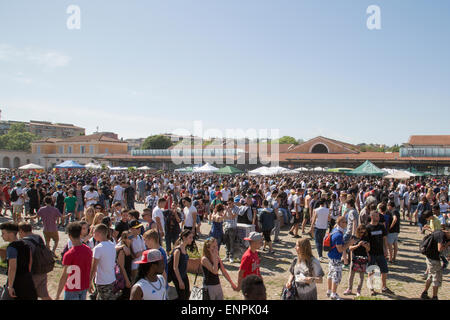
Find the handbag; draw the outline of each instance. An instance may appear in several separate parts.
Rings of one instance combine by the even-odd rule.
[[[197,273],[195,277],[194,284],[193,288],[192,288],[189,300],[210,300],[209,294],[207,289],[205,286],[199,287],[195,285],[198,275],[198,270]]]
[[[125,288],[125,279],[122,273],[118,264],[116,264],[115,267],[115,273],[116,279],[114,283],[114,287],[113,292],[114,294],[117,293]]]
[[[6,284],[1,288],[0,289],[0,300],[13,300],[13,298],[9,295],[9,291],[7,286]]]
[[[357,256],[353,258],[352,269],[352,271],[357,272],[366,272],[367,262],[368,264],[368,258],[366,257],[361,256]]]
[[[283,287],[283,289],[281,295],[281,300],[296,300],[297,292],[296,282],[294,281],[292,281],[292,283],[291,288]]]
[[[178,294],[175,287],[173,286],[169,286],[167,292],[167,299],[170,300],[174,300],[178,299]]]

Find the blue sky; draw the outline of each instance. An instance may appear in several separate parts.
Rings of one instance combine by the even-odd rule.
[[[29,1],[0,1],[0,106],[3,120],[45,120],[75,124],[86,128],[89,134],[98,126],[101,131],[113,131],[125,138],[137,138],[181,128],[192,130],[193,121],[202,120],[204,129],[279,128],[281,134],[306,139],[321,135],[351,143],[369,142],[391,144],[406,142],[411,134],[449,134],[450,96],[450,1],[320,0],[131,0],[125,1],[51,0]],[[73,3],[81,8],[81,30],[67,30],[67,7]],[[368,30],[366,9],[370,4],[381,7],[381,30]]]

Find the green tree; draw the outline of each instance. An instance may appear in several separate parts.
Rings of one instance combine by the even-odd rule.
[[[146,138],[143,143],[141,149],[166,149],[172,146],[173,144],[170,138],[166,137],[162,135],[154,135]]]
[[[272,143],[287,144],[291,144],[298,145],[299,143],[300,142],[293,137],[289,136],[284,136],[280,138],[280,139],[272,141]]]
[[[8,133],[0,136],[0,149],[12,150],[23,151],[31,151],[31,143],[39,138],[38,136],[31,133],[27,131],[25,124],[13,124],[8,131]]]

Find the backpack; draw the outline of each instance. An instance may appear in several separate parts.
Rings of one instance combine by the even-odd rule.
[[[46,274],[52,271],[54,267],[55,261],[52,251],[48,249],[46,245],[42,243],[37,243],[34,239],[30,238],[25,238],[23,239],[31,242],[36,246],[34,253],[32,257],[32,274]]]
[[[64,193],[62,192],[57,192],[58,194],[56,200],[56,207],[59,208],[63,208],[64,206]]]
[[[18,194],[17,193],[16,189],[12,189],[14,190],[11,193],[10,198],[11,202],[16,202],[19,198]]]
[[[180,250],[180,248],[175,248],[169,257],[167,262],[168,264],[168,270],[167,279],[167,283],[169,283],[176,279],[176,276],[173,268],[174,258],[174,254],[175,250]]]
[[[336,247],[336,245],[332,246],[331,245],[331,238],[334,233],[335,232],[330,232],[332,233],[327,233],[323,241],[323,249],[325,252],[329,252],[330,251]]]
[[[433,237],[432,235],[434,234],[427,234],[422,240],[419,246],[419,247],[421,254],[428,256],[428,255],[432,254]]]
[[[415,192],[414,192],[410,193],[410,195],[409,202],[413,204],[416,204],[418,202],[417,193]]]

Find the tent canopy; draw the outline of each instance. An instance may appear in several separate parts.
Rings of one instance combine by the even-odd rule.
[[[182,168],[176,169],[173,171],[180,173],[188,173],[193,172],[193,167],[185,167],[187,168]]]
[[[78,163],[72,160],[67,160],[60,164],[55,166],[55,168],[66,169],[77,168],[81,169],[82,167],[84,170],[85,166],[81,165]]]
[[[225,175],[240,174],[244,172],[234,167],[230,166],[226,166],[222,168],[215,172],[217,174]]]
[[[367,160],[362,164],[362,165],[347,173],[347,175],[356,176],[377,176],[381,177],[385,175],[386,175],[386,171],[384,171],[380,169],[371,162]]]
[[[141,166],[143,167],[138,167],[137,170],[152,170],[155,169],[147,166]]]
[[[26,165],[25,165],[18,168],[20,170],[42,170],[45,168],[41,166],[36,164],[31,163]]]
[[[327,172],[344,173],[349,172],[353,170],[352,168],[331,168],[327,170]]]
[[[387,175],[383,177],[387,179],[406,180],[416,175],[407,171],[401,170],[391,169],[391,172]]]
[[[208,163],[206,163],[206,164],[198,168],[195,168],[194,171],[196,173],[211,173],[215,172],[219,170],[219,168],[217,168]]]
[[[97,170],[102,168],[102,166],[97,164],[91,163],[89,163],[85,165],[85,168],[88,169],[97,169]]]

